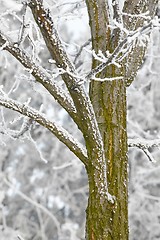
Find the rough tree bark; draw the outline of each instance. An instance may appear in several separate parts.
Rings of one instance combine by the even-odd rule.
[[[99,78],[111,77],[112,78],[123,75],[125,79],[105,82],[92,81],[90,84],[90,97],[95,111],[96,117],[103,141],[104,147],[106,165],[108,188],[109,193],[114,197],[114,201],[110,202],[106,199],[100,202],[97,198],[97,194],[92,188],[92,184],[89,180],[90,189],[89,200],[87,212],[86,233],[87,239],[103,239],[107,240],[116,239],[127,240],[129,236],[128,235],[128,185],[127,162],[127,138],[126,117],[127,113],[126,100],[126,88],[133,80],[143,60],[145,48],[137,45],[132,48],[132,50],[126,59],[119,64],[122,65],[117,68],[114,64],[106,68],[99,74]],[[92,47],[97,54],[100,49],[104,54],[108,50],[111,54],[119,43],[124,38],[124,34],[117,28],[112,31],[106,28],[106,24],[110,24],[108,6],[105,1],[101,0],[93,1],[85,1],[88,9],[92,41]],[[126,1],[124,5],[123,12],[128,13],[134,16],[134,14],[140,14],[149,11],[152,17],[154,15],[155,7],[157,1],[132,1]],[[123,24],[128,29],[133,31],[144,24],[144,18],[121,16],[118,1],[113,0],[113,17],[119,24]],[[90,181],[95,171],[90,169],[88,173]],[[97,68],[97,60],[93,59],[92,69]]]
[[[138,45],[138,41],[132,42],[134,32],[144,25],[145,18],[137,15],[149,11],[149,15],[153,17],[156,7],[157,0],[140,0],[134,1],[126,0],[123,8],[124,16],[120,11],[118,1],[112,0],[112,6],[108,4],[106,0],[86,0],[86,4],[88,11],[92,42],[92,48],[97,54],[100,49],[104,55],[109,51],[109,56],[107,62],[101,65],[97,60],[93,58],[92,65],[93,70],[85,78],[91,80],[90,86],[89,97],[83,85],[79,85],[75,70],[62,45],[49,12],[43,6],[43,0],[33,0],[26,3],[30,8],[37,24],[41,32],[47,47],[58,68],[62,68],[64,71],[62,78],[67,87],[68,91],[64,93],[63,89],[56,83],[51,75],[46,72],[44,68],[37,65],[28,54],[23,51],[19,44],[15,44],[4,34],[0,31],[0,45],[1,49],[6,50],[12,54],[24,67],[28,69],[38,83],[40,83],[58,102],[69,114],[83,134],[86,146],[86,150],[65,130],[55,123],[48,120],[44,115],[24,104],[21,104],[4,96],[0,96],[0,105],[11,109],[17,111],[42,125],[49,130],[73,152],[84,164],[87,170],[89,186],[89,196],[88,205],[86,213],[86,240],[128,240],[128,189],[127,160],[127,140],[126,117],[127,113],[126,100],[126,88],[133,80],[142,62],[146,47]],[[108,26],[113,24],[113,18],[121,27],[122,25],[131,33],[129,35],[119,27],[112,29]],[[127,49],[127,38],[131,37],[128,44],[130,44],[129,53],[123,57],[123,50]],[[93,81],[95,75],[103,81]],[[104,81],[103,78],[111,78],[113,81]],[[117,61],[121,59],[117,64],[113,60]]]

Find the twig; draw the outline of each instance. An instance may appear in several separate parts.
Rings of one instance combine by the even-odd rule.
[[[139,147],[144,147],[148,149],[149,148],[155,147],[160,148],[160,139],[147,140],[145,139],[138,138],[134,139],[129,139],[128,142],[128,146],[131,147],[137,147],[141,148]]]
[[[45,69],[39,66],[32,60],[28,54],[23,51],[17,44],[15,44],[9,39],[0,31],[0,47],[4,46],[3,47],[3,49],[6,50],[12,54],[31,74],[35,77],[36,81],[43,85],[46,89],[59,103],[70,115],[76,122],[77,117],[76,112],[76,111],[75,107],[71,98],[67,92],[63,90],[60,86],[58,86],[51,75],[45,71]]]
[[[143,34],[147,34],[151,31],[154,26],[157,27],[157,26],[154,21],[155,20],[151,20],[148,24],[142,27],[137,29],[136,31],[128,33],[130,34],[126,36],[127,37],[123,39],[115,49],[111,55],[112,56],[109,56],[105,63],[102,63],[98,66],[92,70],[86,75],[85,79],[86,81],[92,79],[95,75],[99,73],[109,65],[113,62],[117,62],[116,61],[119,55],[122,51],[125,46],[129,43],[131,48],[137,38]]]
[[[20,130],[19,131],[17,130],[13,130],[9,128],[6,126],[1,129],[0,128],[0,133],[4,135],[8,135],[10,137],[14,139],[18,139],[23,136],[24,136],[25,133],[30,130],[30,129],[33,124],[33,120],[29,118],[25,118]]]
[[[128,142],[128,146],[131,147],[136,147],[142,150],[151,162],[155,163],[156,162],[154,158],[152,156],[148,149],[154,147],[160,148],[160,139],[151,140],[141,139],[129,139]]]
[[[19,34],[18,44],[22,43],[22,42],[24,39],[25,30],[27,26],[26,27],[25,21],[25,17],[27,8],[27,4],[24,2],[23,1],[23,6],[22,11],[24,12],[22,17],[22,21],[21,28]]]
[[[78,58],[81,54],[83,50],[83,48],[87,46],[91,43],[91,39],[90,39],[86,42],[80,47],[78,52],[73,62],[75,64]]]

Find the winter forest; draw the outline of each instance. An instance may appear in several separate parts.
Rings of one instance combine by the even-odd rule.
[[[160,240],[160,78],[160,3],[156,0],[56,0],[0,0],[0,170],[0,240],[151,240]]]

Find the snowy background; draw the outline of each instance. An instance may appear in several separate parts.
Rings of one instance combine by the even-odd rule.
[[[85,211],[87,204],[88,189],[86,172],[81,162],[49,132],[40,126],[33,124],[30,130],[20,136],[18,134],[25,120],[18,114],[0,107],[0,229],[0,240],[73,240],[84,239]],[[130,148],[129,153],[129,206],[130,240],[160,240],[160,150],[156,147],[149,150],[156,163],[151,163],[141,150],[134,148]],[[143,138],[151,140],[160,138],[160,34],[159,29],[155,29],[152,34],[146,57],[134,83],[128,89],[128,134],[130,138]],[[50,119],[54,119],[81,141],[80,133],[65,111],[61,109],[58,105],[31,76],[12,56],[4,51],[0,51],[0,84],[11,98],[24,102],[30,101],[30,105],[39,110],[43,111]],[[45,0],[45,5],[51,11],[62,41],[70,57],[76,65],[77,71],[81,74],[89,72],[91,65],[91,44],[87,13],[84,2],[79,0],[61,0],[57,1]],[[49,71],[54,71],[54,65],[49,59],[49,54],[29,10],[26,11],[25,20],[27,26],[23,46],[32,56]],[[0,28],[15,41],[19,40],[22,18],[24,10],[20,1],[8,0],[0,0]],[[58,84],[63,85],[61,79],[57,78]]]

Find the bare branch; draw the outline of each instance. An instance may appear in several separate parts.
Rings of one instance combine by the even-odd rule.
[[[63,46],[53,22],[49,9],[45,9],[43,5],[43,1],[39,0],[31,0],[33,1],[29,1],[28,6],[29,6],[31,10],[35,20],[41,32],[47,47],[53,59],[55,60],[57,67],[64,69],[65,74],[62,74],[62,77],[67,86],[69,90],[73,87],[72,86],[76,84],[77,80],[76,78],[71,75],[67,74],[69,73],[75,74],[75,70],[74,66],[67,55],[67,54],[64,47]]]
[[[121,41],[120,42],[108,59],[107,58],[106,62],[100,64],[89,73],[87,75],[85,78],[86,81],[92,79],[95,75],[99,73],[109,65],[112,64],[116,63],[116,61],[119,62],[118,56],[128,44],[130,49],[134,43],[136,39],[142,35],[150,32],[154,26],[154,21],[150,21],[149,23],[141,28],[140,28],[133,32],[129,33],[130,34]],[[128,51],[128,48],[127,49]],[[129,55],[129,52],[128,53]],[[121,58],[120,59],[121,61]]]
[[[139,138],[137,139],[129,139],[128,142],[128,146],[131,147],[137,147],[142,148],[140,147],[144,148],[143,147],[147,149],[150,148],[155,147],[160,148],[160,139],[158,139],[148,140]]]
[[[149,140],[143,139],[129,139],[128,142],[128,146],[131,147],[136,147],[142,150],[146,155],[150,161],[154,163],[155,161],[155,160],[152,156],[148,149],[154,147],[160,148],[160,139]]]
[[[44,8],[41,0],[34,0],[29,2],[33,10],[35,19],[38,24],[42,34],[46,34],[45,39],[46,37],[46,44],[49,50],[56,49],[56,52],[54,56],[57,63],[57,67],[61,68],[65,70],[61,75],[70,93],[71,97],[65,93],[63,89],[56,85],[56,84],[52,79],[51,75],[46,72],[42,67],[37,66],[27,54],[19,48],[18,44],[13,44],[5,35],[0,32],[0,47],[8,51],[27,68],[32,75],[36,78],[37,82],[41,83],[71,116],[78,126],[79,129],[81,130],[86,141],[90,142],[93,146],[94,149],[98,149],[100,155],[103,150],[103,144],[101,135],[98,126],[92,104],[88,95],[85,91],[84,86],[77,86],[75,90],[73,87],[78,81],[76,77],[69,73],[74,73],[74,68],[63,48],[56,31],[54,28],[49,12],[46,10]]]
[[[3,34],[0,31],[0,47],[9,52],[35,77],[36,81],[43,85],[48,91],[58,102],[69,114],[72,118],[76,121],[77,116],[75,108],[72,100],[68,94],[59,86],[55,83],[52,76],[48,73],[41,67],[39,66],[17,45],[19,44],[15,44]]]
[[[101,149],[103,148],[101,139],[102,139],[99,131],[94,112],[90,99],[83,86],[77,86],[78,80],[75,76],[76,76],[75,68],[68,57],[66,52],[61,42],[54,24],[49,11],[50,10],[44,9],[43,2],[42,0],[31,0],[28,4],[31,9],[36,22],[42,34],[45,41],[47,47],[52,57],[55,61],[57,66],[67,71],[63,75],[62,73],[62,77],[67,87],[74,102],[77,112],[78,118],[79,116],[80,121],[78,121],[78,126],[83,133],[84,137],[87,141],[91,141],[94,144],[95,148]],[[76,86],[76,88],[73,87]]]
[[[144,149],[146,148],[142,149],[142,150],[148,158],[150,162],[151,161],[152,163],[156,163],[156,161],[152,156],[148,149]]]
[[[86,152],[78,141],[71,136],[64,128],[58,125],[52,121],[48,120],[44,114],[40,113],[36,110],[30,107],[25,104],[22,104],[16,101],[9,98],[1,97],[0,95],[0,105],[18,112],[32,119],[49,130],[74,153],[84,164],[87,164],[87,156]]]
[[[68,57],[66,52],[59,38],[58,33],[55,27],[49,11],[49,9],[44,9],[44,7],[41,0],[33,0],[28,3],[29,8],[30,7],[35,20],[42,34],[45,41],[47,47],[52,57],[55,61],[57,66],[65,70],[68,70],[73,73],[75,72],[74,66],[73,65]],[[68,78],[67,81],[66,85],[70,87],[71,87],[74,83],[75,85],[76,79]],[[64,81],[65,81],[66,77],[63,77]],[[69,85],[68,83],[70,83],[70,86]]]
[[[78,52],[74,60],[74,64],[75,64],[78,58],[81,54],[84,48],[84,47],[88,46],[91,42],[91,39],[90,39],[87,41],[80,47]]]
[[[25,133],[29,131],[33,123],[33,120],[28,118],[24,118],[24,120],[20,130],[19,131],[17,130],[13,130],[6,127],[4,129],[4,126],[1,130],[0,128],[0,134],[8,135],[12,138],[19,139],[19,138],[24,136]]]

